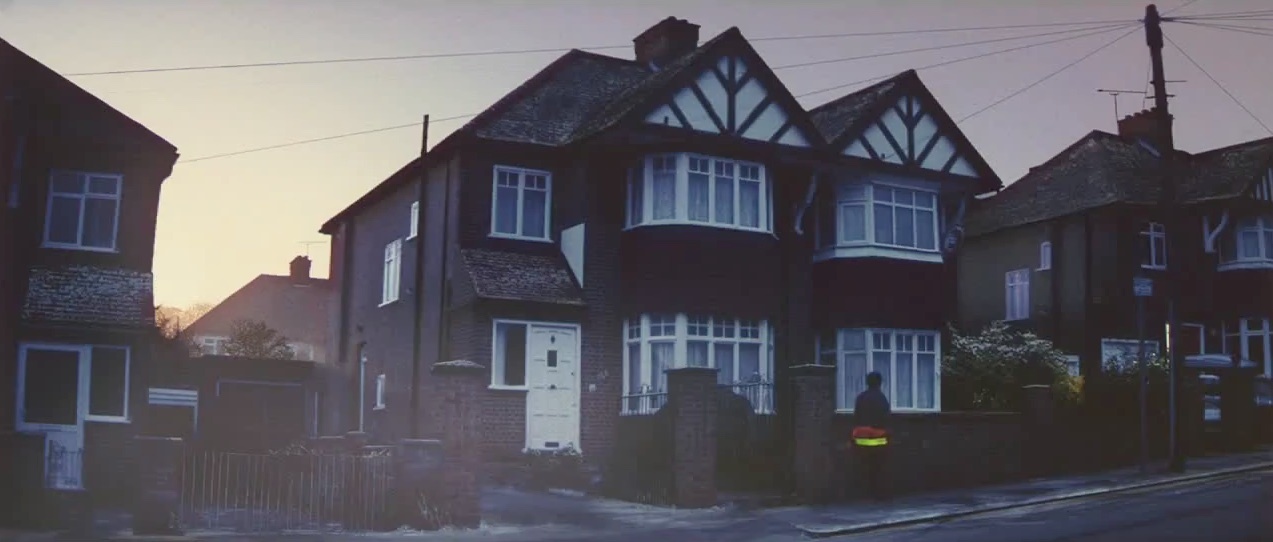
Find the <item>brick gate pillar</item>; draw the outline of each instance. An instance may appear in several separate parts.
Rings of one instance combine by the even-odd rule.
[[[1032,477],[1043,476],[1060,472],[1068,466],[1060,464],[1061,458],[1057,453],[1054,391],[1050,385],[1027,385],[1022,388],[1022,433],[1024,440],[1021,451],[1023,455],[1022,464],[1028,476]]]
[[[185,449],[183,439],[174,437],[139,437],[134,438],[134,464],[136,468],[137,493],[133,503],[132,530],[135,535],[169,535],[182,533],[180,522],[181,482]]]
[[[480,524],[481,442],[482,396],[485,386],[485,367],[465,359],[438,363],[433,366],[432,371],[437,383],[436,417],[442,429],[443,479],[437,499],[441,517],[439,523],[458,527],[477,528]]]
[[[823,502],[829,500],[833,494],[834,463],[833,420],[835,409],[835,367],[826,365],[802,365],[789,368],[794,392],[793,411],[793,470],[796,494],[802,502]]]
[[[718,405],[717,380],[717,368],[688,367],[667,370],[668,404],[673,407],[672,429],[673,433],[673,505],[684,508],[705,508],[717,505],[716,469],[717,449],[717,413]]]

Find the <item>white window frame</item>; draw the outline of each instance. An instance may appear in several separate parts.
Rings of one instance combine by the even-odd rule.
[[[531,332],[535,328],[563,328],[573,330],[575,337],[574,347],[578,357],[582,351],[582,334],[580,324],[572,322],[538,321],[501,318],[493,318],[491,329],[491,347],[490,370],[491,380],[488,385],[488,389],[516,391],[528,391],[530,387],[530,368],[529,364]],[[524,359],[520,361],[525,365],[524,373],[526,380],[524,385],[507,385],[503,383],[507,359],[500,344],[499,335],[500,326],[521,326],[525,328],[525,336]],[[576,387],[581,384],[582,372],[577,370],[576,379]]]
[[[406,239],[410,240],[417,237],[419,224],[419,201],[412,201],[410,208],[410,216],[409,231]]]
[[[851,413],[854,409],[857,394],[849,393],[849,378],[855,373],[848,370],[849,356],[862,356],[867,364],[863,375],[877,370],[875,353],[887,353],[889,366],[882,390],[889,399],[893,412],[941,412],[941,381],[942,339],[940,331],[933,330],[864,328],[844,328],[834,330],[832,338],[823,333],[817,337],[815,347],[818,353],[819,364],[828,365],[833,363],[836,368],[836,412]],[[918,375],[920,354],[933,355],[933,406],[929,408],[914,406],[918,404],[920,388]],[[911,354],[911,392],[912,406],[897,405],[897,383],[895,378],[900,354]],[[848,338],[855,333],[863,345],[861,349],[848,349]],[[903,350],[899,345],[900,338],[910,338],[909,350]],[[875,338],[885,338],[886,347],[876,348]],[[864,380],[857,383],[865,388]]]
[[[1081,363],[1080,356],[1076,355],[1065,355],[1065,361],[1068,374],[1073,377],[1081,376]]]
[[[1050,270],[1052,267],[1052,245],[1050,241],[1042,241],[1039,246],[1039,265],[1037,270],[1041,271]]]
[[[1100,343],[1101,349],[1101,364],[1102,370],[1110,362],[1111,354],[1115,351],[1122,356],[1124,361],[1133,362],[1138,358],[1140,341],[1136,339],[1102,338]],[[1162,352],[1159,341],[1145,339],[1145,350],[1146,356],[1155,356]]]
[[[396,239],[385,245],[382,278],[382,298],[380,306],[384,306],[399,300],[400,296],[401,279],[402,239]]]
[[[649,313],[624,320],[623,389],[624,396],[666,393],[666,378],[664,374],[653,374],[652,356],[654,344],[673,343],[672,363],[663,370],[688,367],[689,342],[709,342],[707,367],[716,368],[716,348],[729,347],[733,352],[732,383],[718,385],[747,386],[756,382],[738,378],[741,363],[740,344],[756,344],[760,349],[759,369],[760,382],[773,384],[774,352],[773,329],[767,320],[727,318],[695,313]],[[629,346],[638,346],[640,382],[631,382],[632,357]],[[753,405],[758,413],[769,413],[773,411],[772,397],[763,397],[759,404]],[[707,335],[690,335],[692,324],[696,327],[707,326]]]
[[[17,398],[15,420],[17,428],[22,431],[38,431],[61,427],[62,425],[25,422],[24,409],[26,395],[25,382],[28,351],[33,350],[45,350],[77,353],[78,359],[77,391],[79,399],[77,407],[77,426],[86,422],[117,423],[131,423],[131,347],[123,345],[97,344],[86,345],[49,343],[32,343],[18,344]],[[107,348],[124,350],[124,388],[122,396],[123,404],[122,415],[103,415],[91,413],[92,365],[92,352],[94,348]]]
[[[1187,328],[1197,328],[1199,336],[1198,352],[1201,354],[1207,354],[1206,345],[1207,345],[1206,336],[1206,327],[1204,324],[1183,322],[1179,324],[1183,330]],[[1164,335],[1166,351],[1171,353],[1173,345],[1171,341],[1171,327],[1169,323],[1164,323]]]
[[[372,409],[375,410],[384,410],[386,407],[386,375],[383,373],[377,375],[376,380],[375,394],[374,395],[375,402]]]
[[[552,242],[552,193],[553,180],[551,172],[533,169],[501,165],[496,165],[493,169],[493,174],[491,188],[491,202],[490,237],[542,242]],[[516,231],[512,233],[497,231],[497,219],[501,173],[516,175],[517,181],[517,200]],[[533,190],[545,192],[543,237],[528,236],[524,232],[524,225],[523,221],[525,192]],[[543,177],[544,183],[544,188],[527,187],[527,177]]]
[[[1273,377],[1273,322],[1270,318],[1251,317],[1239,318],[1235,326],[1233,321],[1222,321],[1221,326],[1223,339],[1222,350],[1224,354],[1232,355],[1229,339],[1234,337],[1238,338],[1239,353],[1242,359],[1251,361],[1264,368],[1264,375]],[[1250,359],[1250,339],[1262,339],[1266,359],[1260,360]]]
[[[815,205],[815,262],[833,258],[860,257],[887,257],[941,263],[942,232],[944,215],[941,210],[940,187],[926,181],[895,179],[877,179],[868,181],[842,181],[833,183],[830,197],[834,198],[832,205],[821,204]],[[876,240],[876,205],[888,206],[895,218],[897,208],[911,209],[913,244],[905,245],[896,243],[897,221],[892,221],[894,242]],[[859,239],[845,238],[847,208],[858,208],[863,215],[863,237]],[[914,211],[932,212],[932,248],[919,247],[918,213]],[[913,192],[910,204],[895,202],[897,190]],[[833,239],[826,239],[824,233],[825,220],[834,220]],[[931,198],[931,206],[922,206],[914,202],[916,197]],[[881,201],[880,196],[889,190],[889,201]],[[834,217],[825,216],[828,207],[833,208]]]
[[[1144,230],[1140,232],[1141,240],[1145,244],[1145,256],[1149,259],[1148,263],[1142,260],[1141,267],[1145,269],[1162,270],[1167,269],[1167,234],[1164,224],[1156,222],[1148,222]]]
[[[293,359],[305,361],[314,361],[315,355],[315,347],[311,344],[300,342],[288,343],[288,346],[293,354]]]
[[[229,341],[229,337],[223,336],[199,336],[197,340],[200,347],[200,352],[205,355],[226,355],[226,345]]]
[[[773,233],[773,184],[769,170],[762,163],[695,153],[663,153],[645,156],[629,170],[625,211],[625,229],[662,225],[689,225],[767,233]],[[672,160],[675,177],[673,212],[671,218],[654,218],[654,162]],[[689,195],[689,178],[692,167],[698,173],[708,173],[708,217],[704,220],[690,218]],[[732,177],[720,177],[732,180],[732,211],[729,221],[722,221],[717,215],[717,170],[724,165],[730,169]],[[746,182],[759,183],[757,227],[741,225],[741,189]],[[743,170],[754,171],[754,176],[744,178]],[[702,171],[702,161],[706,161],[706,171]]]
[[[1266,215],[1238,218],[1230,232],[1224,232],[1225,238],[1221,244],[1219,270],[1265,268],[1273,267],[1273,216]],[[1256,254],[1247,254],[1243,252],[1242,238],[1244,234],[1254,235],[1258,238]]]
[[[101,173],[70,170],[53,170],[48,179],[48,195],[46,203],[43,241],[42,246],[48,248],[65,249],[96,252],[118,252],[118,236],[122,202],[123,176],[118,174]],[[96,247],[84,245],[83,239],[86,203],[89,199],[114,201],[115,207],[112,228],[110,233],[111,243],[109,247]],[[77,221],[77,240],[73,243],[51,241],[50,236],[52,221],[53,205],[54,199],[75,199],[79,201],[79,215]],[[83,184],[84,191],[76,193],[55,191],[54,179],[61,175],[72,175]],[[116,189],[114,194],[95,193],[89,192],[92,180],[112,180]]]
[[[1030,294],[1030,269],[1017,269],[1005,273],[1005,321],[1027,320],[1031,317]]]

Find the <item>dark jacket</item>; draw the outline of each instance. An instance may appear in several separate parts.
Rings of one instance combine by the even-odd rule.
[[[891,414],[891,407],[889,401],[880,389],[867,389],[857,396],[854,409],[854,426],[869,426],[888,430]]]

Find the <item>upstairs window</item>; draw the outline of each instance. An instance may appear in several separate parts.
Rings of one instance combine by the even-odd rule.
[[[549,236],[551,189],[551,176],[549,172],[503,166],[495,166],[494,171],[492,206],[492,223],[491,236],[498,237],[544,241],[550,240]]]
[[[409,232],[407,239],[415,238],[418,234],[419,214],[419,202],[417,201],[411,203],[410,212]]]
[[[627,225],[631,227],[658,224],[688,224],[767,232],[772,232],[772,215],[771,188],[764,166],[756,163],[692,154],[664,154],[646,157],[630,170],[628,186]]]
[[[1005,276],[1005,320],[1011,321],[1028,319],[1030,314],[1029,291],[1029,282],[1030,274],[1027,268],[1007,272]]]
[[[384,251],[384,261],[382,281],[382,306],[399,300],[401,268],[402,240],[398,239],[386,245]]]
[[[822,249],[851,248],[875,246],[921,253],[938,253],[939,220],[937,191],[920,188],[866,183],[838,183],[830,192],[820,197],[818,211],[817,246]]]
[[[375,383],[376,383],[374,398],[375,402],[374,403],[373,410],[382,410],[386,408],[386,376],[384,373],[377,375]]]
[[[1225,232],[1220,248],[1222,264],[1254,264],[1260,266],[1273,266],[1273,216],[1259,216],[1240,219],[1235,223],[1231,232]]]
[[[1165,225],[1155,222],[1149,222],[1144,230],[1140,232],[1143,253],[1141,267],[1148,269],[1165,269],[1167,265],[1166,234]]]
[[[65,171],[54,171],[50,178],[44,243],[45,247],[98,251],[115,251],[117,247],[117,236],[122,184],[122,177],[118,175]]]

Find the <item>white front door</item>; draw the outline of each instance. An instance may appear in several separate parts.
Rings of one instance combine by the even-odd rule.
[[[578,449],[580,425],[579,420],[579,389],[578,330],[573,327],[531,324],[528,329],[527,376],[527,448],[541,450]]]
[[[88,364],[81,361],[86,355],[82,348],[51,345],[23,345],[20,349],[17,430],[45,434],[45,481],[47,487],[57,489],[83,489],[82,470],[84,445],[83,422],[87,410]]]

